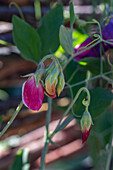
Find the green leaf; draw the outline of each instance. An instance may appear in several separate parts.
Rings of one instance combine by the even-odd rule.
[[[66,26],[61,25],[59,34],[60,42],[60,43],[62,47],[65,51],[66,52],[71,55],[73,54],[73,47],[72,42],[72,38],[70,34],[66,28],[64,27]]]
[[[0,100],[4,100],[8,99],[9,96],[7,92],[1,89],[0,90]]]
[[[110,91],[100,87],[97,88],[90,91],[91,93],[91,103],[89,108],[90,110],[90,112],[93,118],[95,118],[99,115],[104,112],[111,103],[113,99],[113,95],[111,91],[110,93]]]
[[[28,159],[29,153],[28,149],[23,149],[25,150],[19,150],[16,156],[15,156],[13,165],[10,167],[10,170],[29,170],[30,168],[30,164],[28,163]]]
[[[79,61],[79,66],[78,67],[82,69],[87,71],[88,70],[95,75],[99,74],[100,72],[100,59],[99,58],[89,57],[90,58],[86,58]],[[103,71],[106,72],[108,71],[108,67],[104,62],[103,64]]]
[[[94,168],[99,170],[101,169],[99,168],[104,169],[105,165],[106,165],[106,161],[109,153],[108,144],[111,138],[112,133],[113,119],[112,112],[112,108],[108,107],[104,113],[105,114],[101,114],[98,119],[95,120],[94,125],[95,126],[92,126],[90,135],[88,140],[90,149],[90,154],[93,159],[94,164]],[[105,148],[106,146],[106,150]]]
[[[3,119],[3,116],[4,115],[0,116],[0,127],[1,127]]]
[[[74,7],[72,1],[70,4],[70,27],[73,27],[73,25],[75,21],[75,20]]]
[[[110,91],[100,87],[98,87],[98,88],[90,90],[91,100],[91,102],[89,106],[89,111],[92,117],[92,119],[94,119],[101,114],[104,113],[107,108],[111,103],[113,99],[113,95]],[[83,93],[79,96],[79,98],[76,103],[76,106],[74,112],[75,110],[75,114],[80,115],[82,115],[85,109],[86,108],[82,105],[82,101],[86,95],[87,94]]]
[[[13,16],[13,21],[12,19],[13,25],[13,35],[14,41],[17,47],[20,51],[23,57],[24,58],[30,60],[32,60],[36,62],[39,62],[41,53],[41,45],[40,38],[37,32],[28,24],[23,20],[16,16]]]
[[[43,57],[48,54],[53,53],[58,49],[60,43],[59,42],[59,29],[61,25],[63,22],[63,8],[61,4],[59,4],[54,8],[47,14],[42,18],[40,25],[37,31],[39,33],[42,44],[41,52],[41,56]]]
[[[80,69],[78,69],[78,63],[73,60],[72,60],[68,66],[66,67],[65,74],[66,78],[66,82],[71,85],[78,83],[85,80],[86,78],[86,71],[84,71]],[[73,94],[75,95],[80,88],[84,86],[84,83],[83,83],[80,85],[75,86],[71,89],[73,89]]]
[[[56,130],[56,131],[60,131],[66,127],[74,118],[74,116],[72,114],[68,116],[63,122]]]

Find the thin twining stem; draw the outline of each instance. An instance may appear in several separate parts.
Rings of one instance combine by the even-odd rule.
[[[11,2],[9,5],[10,8],[13,4],[16,8],[17,8],[20,15],[23,20],[25,20],[25,19],[20,7],[14,2]]]
[[[108,156],[106,162],[105,170],[109,170],[110,169],[110,165],[112,154],[112,143],[113,135],[112,133],[111,138],[109,143]]]
[[[90,50],[88,49],[92,48],[101,42],[102,42],[102,39],[99,40],[93,44],[84,49],[79,52],[74,54],[70,57],[65,65],[64,64],[63,71],[71,61],[73,58],[87,50]]]
[[[0,133],[0,137],[3,135],[12,123],[18,114],[21,109],[23,105],[23,104],[22,100],[21,102],[14,113],[12,117],[8,122],[6,126],[4,128]]]
[[[70,85],[70,87],[74,87],[82,84],[88,82],[86,81],[91,81],[97,79],[98,78],[102,78],[106,80],[108,77],[104,75],[106,75],[112,73],[113,73],[113,70],[102,74],[100,74],[89,79],[84,80],[74,84]],[[113,81],[113,80],[109,78],[109,81],[112,85]],[[70,88],[67,86],[65,86],[65,88]]]

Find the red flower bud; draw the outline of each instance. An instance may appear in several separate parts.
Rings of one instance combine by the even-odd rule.
[[[41,108],[43,100],[44,94],[44,89],[41,83],[39,81],[38,88],[36,85],[35,79],[34,75],[32,76],[23,84],[22,91],[22,97],[24,105],[30,109],[34,111],[37,111]]]
[[[82,137],[82,143],[84,143],[87,139],[89,135],[91,129],[91,125],[93,124],[91,116],[89,112],[87,111],[86,110],[83,114],[83,115],[80,122],[81,123]]]

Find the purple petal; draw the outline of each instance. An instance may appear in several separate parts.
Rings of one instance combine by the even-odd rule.
[[[109,22],[104,28],[102,31],[102,35],[104,40],[106,40],[113,39],[113,17]],[[108,45],[112,47],[113,47],[113,45]],[[113,42],[113,41],[109,41],[112,42]]]
[[[97,45],[92,48],[91,48],[88,50],[86,50],[80,54],[79,54],[73,58],[77,61],[78,61],[85,58],[89,57],[100,58],[100,44],[97,44]],[[93,39],[92,41],[90,37],[89,37],[80,45],[75,47],[75,50],[74,48],[75,53],[79,52],[83,50],[83,46],[84,47],[93,41]],[[104,51],[106,51],[110,48],[109,47],[107,44],[103,43],[102,44],[102,45],[104,49]]]
[[[43,100],[44,94],[44,89],[41,83],[40,82],[37,88],[35,81],[34,76],[33,75],[31,78],[26,81],[23,85],[22,90],[22,97],[24,105],[28,107],[30,109],[34,111],[37,111],[41,108]]]
[[[77,57],[76,55],[74,59],[77,61],[78,61],[82,59],[87,57],[91,57],[100,58],[100,45],[99,44],[94,47],[87,50],[86,50],[80,54],[78,54]],[[74,52],[75,50],[75,53],[79,52],[85,49],[86,48],[82,48],[85,47],[90,43],[93,41],[89,36],[81,45],[75,47]]]

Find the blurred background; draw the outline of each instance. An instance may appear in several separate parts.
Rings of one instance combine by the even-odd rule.
[[[19,51],[15,46],[13,42],[12,30],[13,30],[12,20],[12,16],[15,15],[20,16],[18,10],[14,5],[10,6],[8,5],[12,2],[17,3],[20,7],[24,16],[26,21],[35,28],[37,28],[40,22],[40,18],[44,16],[58,1],[52,0],[13,0],[0,0],[0,114],[1,130],[3,128],[11,117],[21,100],[22,84],[27,79],[22,77],[22,76],[30,73],[35,72],[37,65],[31,61],[28,61],[22,58]],[[23,166],[24,168],[33,170],[38,169],[40,161],[41,152],[43,147],[43,138],[45,127],[46,112],[48,107],[47,100],[45,96],[43,104],[41,108],[38,112],[34,112],[24,107],[22,109],[13,123],[0,140],[0,170],[5,170],[9,169],[16,170],[21,170]],[[89,148],[88,143],[82,144],[81,139],[81,133],[79,125],[74,119],[64,130],[60,132],[54,137],[54,141],[58,145],[52,145],[50,144],[48,153],[46,157],[46,169],[51,170],[89,170],[94,169],[91,157],[89,155]],[[75,14],[82,20],[90,20],[93,18],[101,20],[102,15],[105,5],[105,1],[99,0],[92,1],[90,0],[72,0],[74,7]],[[50,129],[53,130],[64,111],[70,103],[71,101],[68,94],[66,88],[59,98],[54,99]],[[59,2],[63,3],[64,8],[65,24],[68,28],[69,24],[69,19],[68,15],[69,11],[69,0],[62,0]],[[78,28],[78,37],[81,38],[81,42],[84,41],[84,37],[79,32],[77,22],[74,26],[77,31]],[[94,27],[90,27],[90,31],[94,32],[93,31]]]

